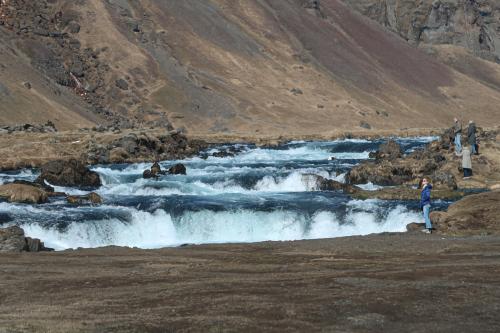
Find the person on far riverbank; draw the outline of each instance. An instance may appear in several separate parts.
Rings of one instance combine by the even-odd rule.
[[[472,167],[472,159],[471,157],[472,153],[471,149],[467,146],[464,146],[464,147],[461,153],[457,154],[458,156],[462,156],[462,166],[464,175],[463,179],[468,179],[473,176]]]
[[[467,132],[468,142],[471,148],[471,153],[477,155],[478,153],[476,135],[476,127],[475,123],[471,120],[470,119]]]
[[[455,138],[455,153],[461,153],[462,149],[461,143],[461,139],[462,125],[460,121],[456,118],[454,118],[454,126],[453,126]]]
[[[421,180],[421,189],[422,187],[420,205],[423,211],[424,218],[425,224],[425,229],[421,231],[428,234],[432,233],[432,223],[430,219],[431,196],[432,185],[426,177]]]

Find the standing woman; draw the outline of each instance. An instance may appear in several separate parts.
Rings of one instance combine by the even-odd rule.
[[[462,156],[462,166],[464,174],[464,179],[468,179],[473,176],[472,167],[472,160],[471,156],[472,152],[469,148],[468,146],[465,146],[460,154],[457,155]]]
[[[424,219],[425,221],[425,225],[426,229],[422,230],[424,232],[429,234],[432,233],[432,225],[429,214],[430,214],[431,200],[431,194],[432,186],[429,182],[427,178],[423,178],[421,182],[422,188],[420,205],[423,210]]]

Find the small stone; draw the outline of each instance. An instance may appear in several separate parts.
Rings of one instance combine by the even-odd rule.
[[[128,85],[127,81],[126,81],[123,79],[118,79],[117,81],[116,79],[116,83],[115,81],[117,87],[122,90],[127,90],[129,89],[129,85]]]

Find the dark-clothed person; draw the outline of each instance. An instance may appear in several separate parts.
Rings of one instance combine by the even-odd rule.
[[[472,121],[469,121],[468,131],[467,132],[468,142],[471,148],[471,153],[473,154],[477,154],[478,152],[476,148],[477,148],[476,131],[476,127],[475,123],[471,120]]]

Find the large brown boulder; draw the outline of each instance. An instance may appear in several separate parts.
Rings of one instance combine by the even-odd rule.
[[[0,229],[0,253],[5,252],[33,252],[48,251],[52,251],[53,249],[45,247],[43,242],[36,238],[26,237],[23,229],[17,226],[13,226],[5,229]]]
[[[101,186],[101,181],[98,173],[89,170],[85,164],[77,160],[73,159],[68,161],[60,160],[48,162],[41,167],[41,174],[37,180],[37,182],[42,182],[45,180],[53,185],[62,186],[84,188],[96,188]]]
[[[7,184],[3,185],[0,185],[0,198],[4,198],[10,202],[21,203],[39,204],[48,202],[48,197],[47,193],[43,190],[37,187],[29,185],[21,184]]]
[[[436,228],[441,233],[455,235],[500,235],[500,191],[494,191],[468,196],[450,206],[446,212],[433,212],[430,217]]]

